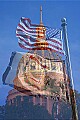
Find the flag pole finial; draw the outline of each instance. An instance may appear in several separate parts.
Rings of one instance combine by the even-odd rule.
[[[42,25],[42,6],[40,6],[40,25]]]
[[[61,20],[62,22],[66,22],[66,18],[62,18]]]
[[[67,25],[66,20],[66,18],[63,18],[61,19],[62,25],[63,26]]]

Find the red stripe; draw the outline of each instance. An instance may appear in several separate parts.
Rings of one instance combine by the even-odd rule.
[[[23,29],[27,32],[33,32],[31,31],[26,30],[19,22],[18,26]],[[36,30],[36,28],[31,28],[27,27],[31,30]]]
[[[31,44],[24,39],[25,38],[20,38],[19,36],[21,35],[17,34],[16,34],[19,38],[21,40],[29,46],[37,46],[37,43],[35,43]],[[57,50],[61,50],[63,49],[59,47],[51,44],[49,42],[48,44],[46,43],[45,45],[49,45],[53,47],[54,48],[59,49]],[[30,38],[27,38],[27,35],[26,38],[28,39]]]
[[[19,42],[19,46],[24,49],[29,50],[49,50],[53,52],[57,52],[64,55],[64,53],[62,52],[60,52],[51,48],[46,47],[44,48],[45,47],[35,48],[27,48],[23,45],[20,43]]]
[[[31,31],[27,30],[24,28],[25,32],[36,33],[36,29],[35,31]],[[15,30],[18,32],[24,32],[24,31],[18,28]],[[23,27],[22,24],[21,26]],[[19,27],[20,27],[20,26],[19,25]],[[23,28],[22,27],[22,29],[23,29]]]
[[[18,37],[20,38],[19,39],[25,43],[27,44],[25,45],[31,46],[29,47],[36,46],[35,44],[37,43],[30,44],[29,42],[28,42],[23,38]],[[18,34],[16,35],[19,36]]]
[[[52,39],[48,39],[47,41],[51,41],[60,45],[61,47],[62,45],[62,44],[56,40]]]
[[[26,20],[21,20],[22,23],[25,25],[25,27],[27,27],[27,28],[32,30],[37,28],[32,28],[27,25]],[[35,26],[28,21],[30,25],[30,26]],[[36,27],[36,26],[35,27]]]

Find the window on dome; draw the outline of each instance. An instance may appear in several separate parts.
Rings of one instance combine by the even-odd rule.
[[[36,63],[34,62],[32,62],[30,66],[31,71],[32,70],[36,69]]]
[[[52,70],[56,70],[56,67],[55,64],[52,68]]]
[[[29,63],[29,61],[26,61],[26,67]]]

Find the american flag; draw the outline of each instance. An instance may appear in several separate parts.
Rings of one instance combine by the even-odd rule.
[[[16,31],[16,35],[18,38],[18,42],[20,47],[28,50],[42,50],[40,49],[46,50],[50,50],[56,52],[60,52],[58,53],[64,54],[62,42],[61,37],[61,30],[59,29],[53,29],[49,27],[37,25],[35,24],[31,24],[31,20],[27,18],[22,17],[20,20],[20,22],[17,27]],[[37,42],[40,42],[38,41],[37,41],[39,32],[40,34],[41,36],[45,36],[45,40],[48,44],[48,46],[37,46]],[[40,30],[38,31],[37,27],[38,28],[39,28],[41,27],[45,28],[45,32],[40,31]]]

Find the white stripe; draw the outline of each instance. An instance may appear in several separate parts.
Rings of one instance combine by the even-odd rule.
[[[35,39],[37,38],[37,37],[27,34],[25,34]],[[18,32],[18,35],[15,36],[19,37],[22,37]],[[25,37],[25,39],[26,39],[26,38]]]
[[[56,43],[49,41],[48,42],[48,43],[53,45],[62,49],[63,47],[60,45]],[[26,41],[25,42],[27,41],[28,42],[31,44],[35,43],[37,42],[31,42],[30,39],[26,39],[25,37],[25,39],[21,36],[19,35],[18,37]]]
[[[32,38],[38,38],[32,35],[38,35],[38,34],[33,34],[32,33],[30,34],[28,32],[19,32],[19,31],[16,31],[17,34],[21,34],[21,35],[28,35],[28,36],[31,36]],[[56,38],[51,38],[51,40],[47,40],[48,42],[52,42],[52,43],[55,42],[53,41],[54,39],[55,41],[59,42],[59,43],[55,43],[55,44],[59,44],[60,43],[60,44],[62,44],[62,41],[59,40],[59,39]],[[43,36],[43,34],[39,34]],[[24,34],[21,33],[24,33]],[[19,35],[20,36],[20,35]],[[17,36],[18,37],[18,36]],[[52,40],[52,41],[51,41]]]
[[[63,51],[63,45],[61,46],[61,45],[59,45],[58,43],[54,43],[54,42],[52,42],[52,45],[54,45],[55,47],[59,47],[59,49],[55,48],[56,49],[60,51]],[[62,50],[60,50],[60,47]],[[50,43],[50,41],[48,43]],[[61,44],[63,44],[61,43]],[[52,47],[52,46],[51,46]],[[54,48],[54,47],[53,48]]]
[[[27,30],[32,31],[36,31],[36,29],[37,28],[33,27],[35,29],[32,29],[34,30],[30,29],[23,24],[25,23],[20,22],[20,26],[21,25]],[[31,26],[29,27],[31,28]]]
[[[35,36],[39,35],[36,33],[32,33],[28,32],[21,28],[19,28],[23,31],[21,32],[22,31],[16,31],[16,33],[22,34],[22,32],[25,33],[25,35],[29,35],[32,36],[37,35]]]
[[[28,20],[24,20],[26,19],[22,17],[22,18],[30,28],[30,22],[29,24]],[[20,23],[22,23],[24,22],[20,20]]]
[[[36,31],[36,33],[30,33],[30,31],[28,32],[22,28],[18,26],[17,28],[22,30],[23,32],[27,34],[28,33],[30,35],[38,35]],[[17,32],[19,32],[18,30]]]
[[[37,32],[35,33],[26,32],[24,29],[18,27],[18,29],[21,29],[23,31],[16,31],[16,33],[23,35],[27,35],[33,37],[33,35],[35,39],[36,37],[37,39],[38,33]],[[39,34],[40,36],[44,36],[44,34],[42,33]],[[37,36],[35,37],[34,35],[35,35]],[[25,34],[22,34],[23,33]]]
[[[24,42],[29,42],[31,44],[37,43],[35,42],[31,42],[30,39],[25,40],[23,37],[20,36],[18,37],[22,39],[26,41]]]
[[[36,47],[31,47],[30,45],[30,47],[25,43],[24,42],[19,40],[18,42],[24,46],[24,47],[29,48],[38,48]],[[48,44],[48,48],[52,48],[51,49],[56,51],[59,52],[64,53],[64,51],[53,47],[49,45]]]
[[[37,42],[31,42],[30,39],[27,39],[26,41],[23,37],[19,36],[19,38],[23,39],[23,40],[25,40],[25,42],[24,41],[22,41],[23,44],[27,44],[27,43],[25,43],[27,41],[27,42],[29,42],[29,44],[33,44]],[[58,44],[50,41],[48,41],[48,43],[54,45],[55,47],[58,47],[60,48],[63,49],[63,47]],[[55,48],[56,50],[57,48]],[[52,47],[51,45],[50,45]],[[20,41],[21,41],[21,40]],[[59,50],[59,49],[58,50]]]
[[[58,39],[54,37],[53,38],[49,38],[51,39],[46,41],[51,41],[52,40],[53,41],[54,40],[60,43],[61,45],[62,43],[63,42]]]
[[[48,43],[60,48],[62,48],[62,46],[57,43],[49,41],[48,42]]]
[[[64,51],[53,47],[49,45],[48,47],[56,51],[64,53],[62,52]]]

